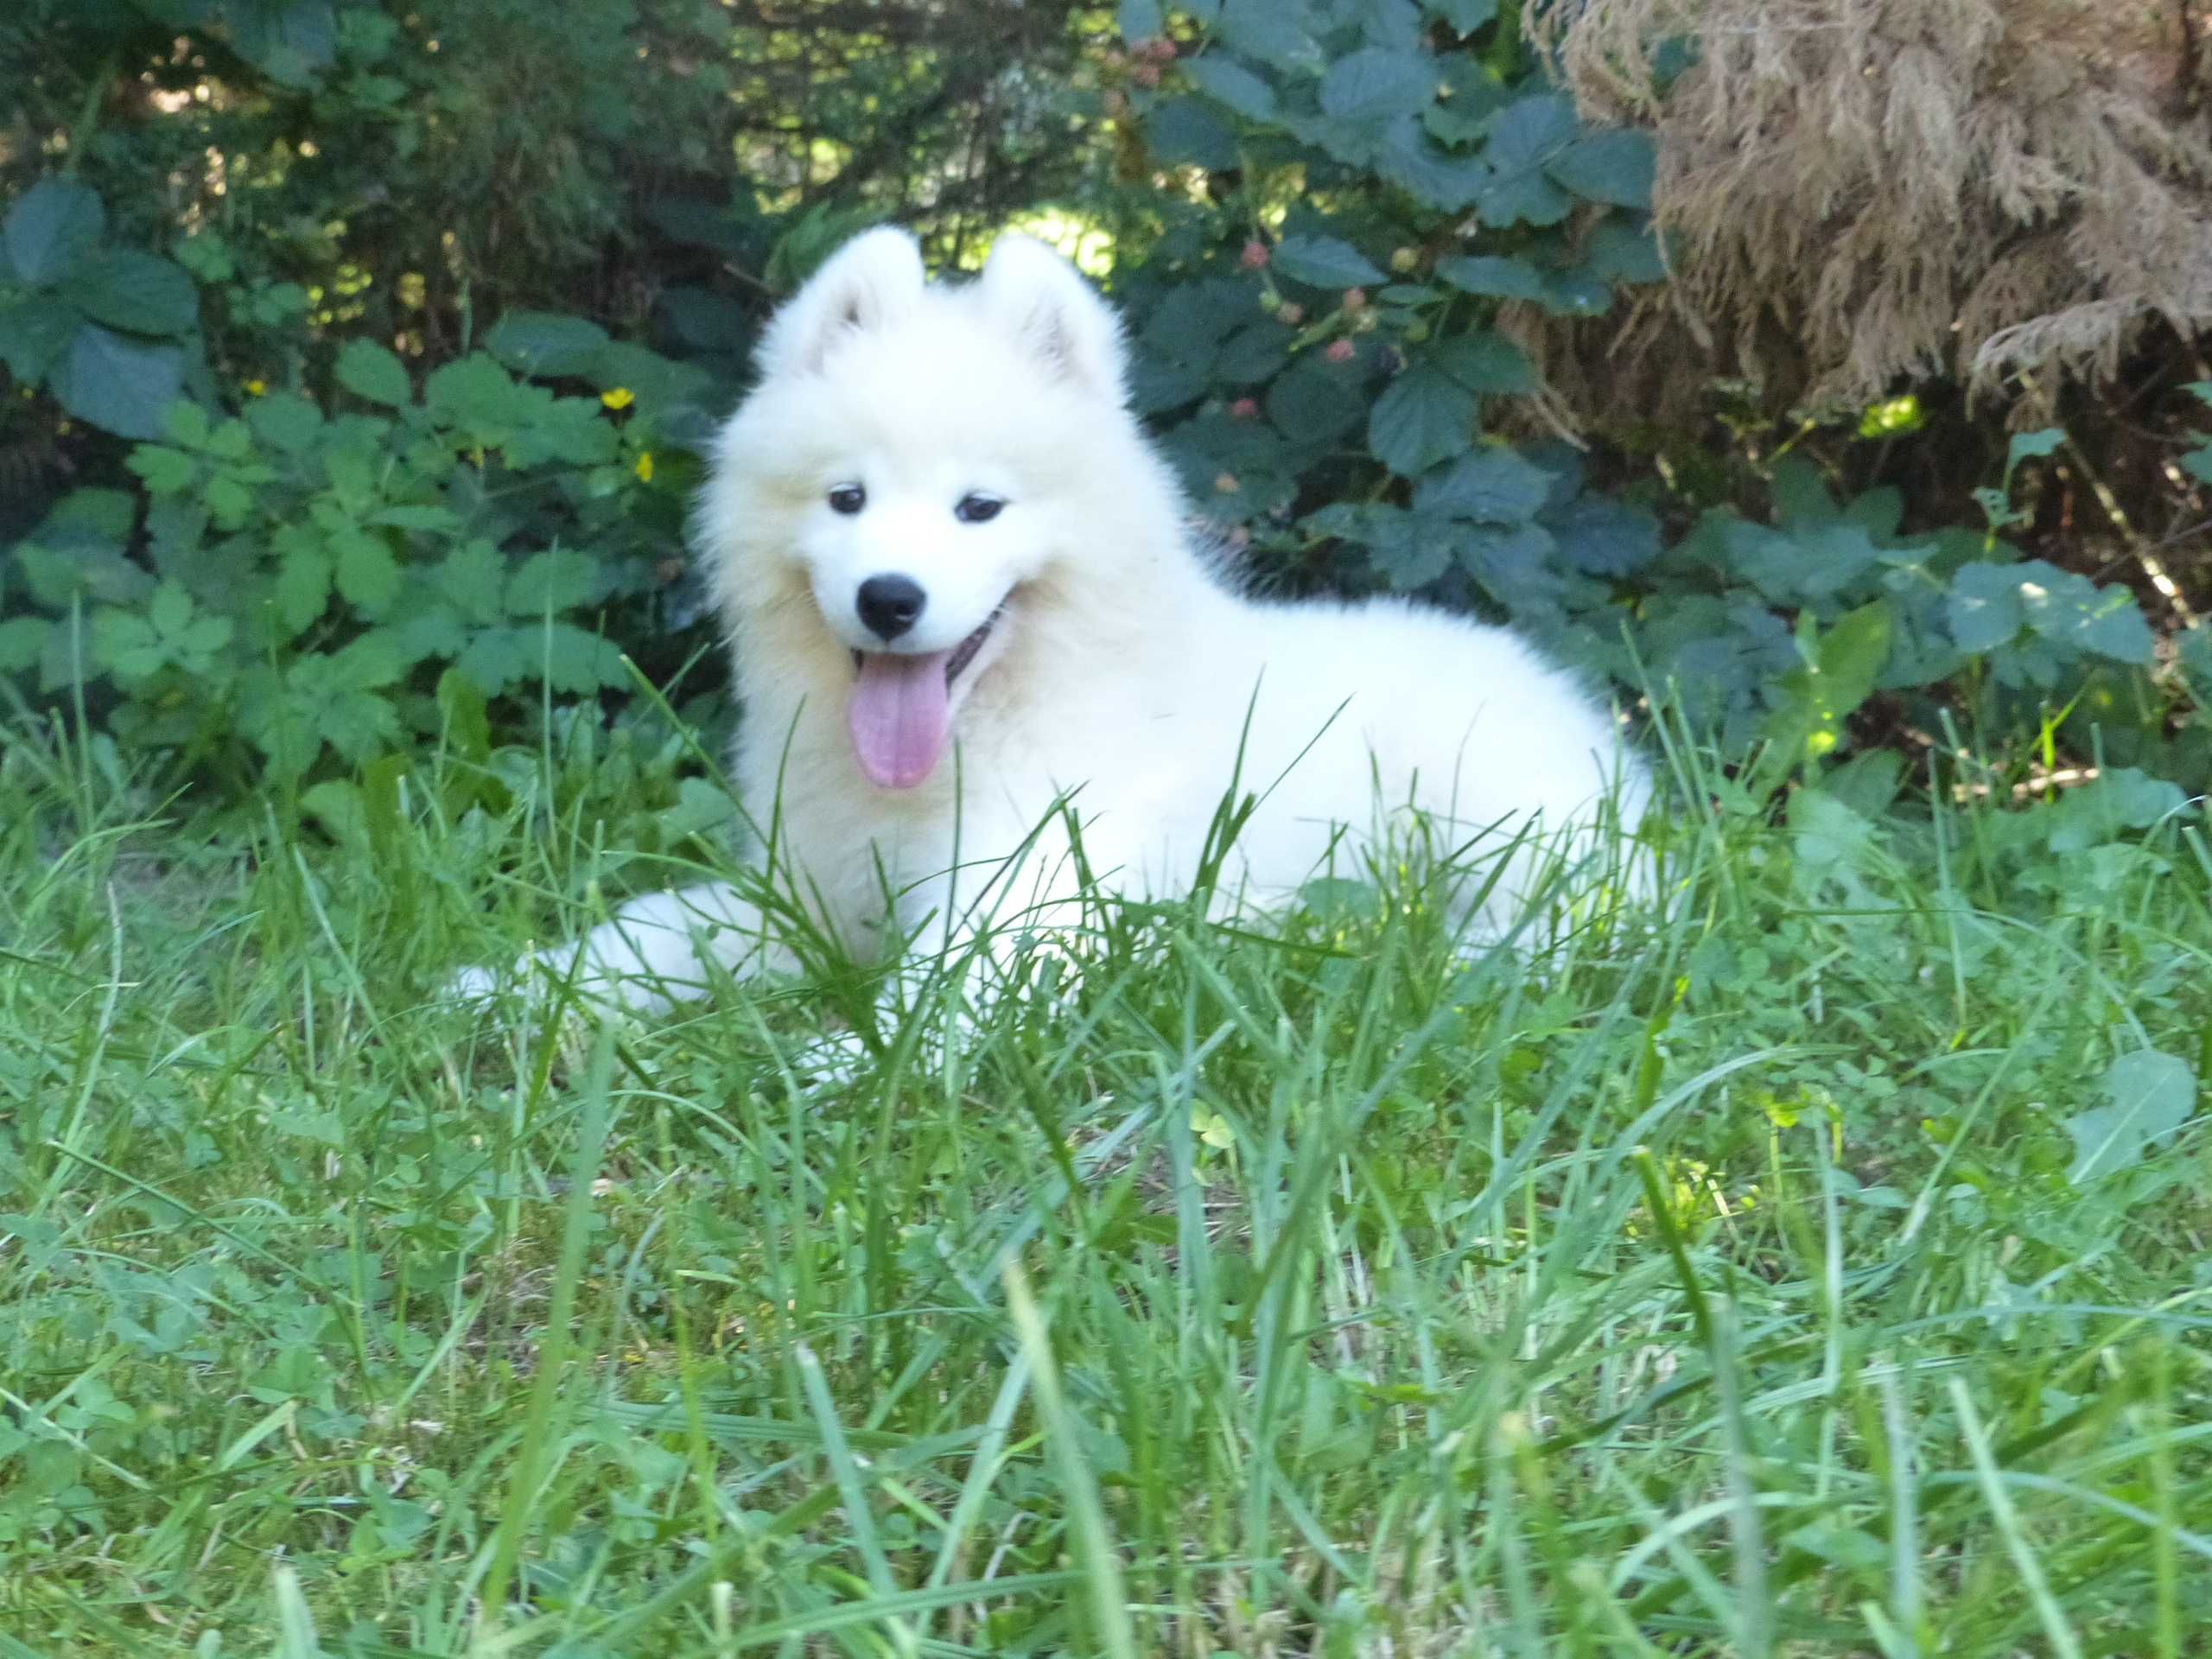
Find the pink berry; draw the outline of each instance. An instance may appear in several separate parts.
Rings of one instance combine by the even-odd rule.
[[[1351,360],[1357,353],[1353,342],[1347,339],[1339,339],[1331,343],[1324,353],[1327,360],[1333,363],[1344,363]]]
[[[1249,421],[1257,418],[1260,411],[1256,400],[1249,397],[1237,398],[1230,404],[1228,412],[1231,418],[1241,421]]]
[[[1363,289],[1352,288],[1344,291],[1342,300],[1342,308],[1348,314],[1356,315],[1364,309],[1367,304],[1367,296]]]
[[[1276,315],[1284,324],[1294,327],[1304,321],[1305,313],[1303,306],[1293,302],[1285,302],[1279,308]]]
[[[1270,251],[1264,242],[1255,239],[1245,244],[1240,257],[1240,264],[1245,270],[1256,270],[1266,268],[1270,257]]]

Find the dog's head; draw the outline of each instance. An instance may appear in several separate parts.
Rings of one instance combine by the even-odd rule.
[[[760,353],[760,385],[725,431],[707,505],[707,534],[723,556],[724,600],[738,615],[774,613],[776,628],[809,627],[851,661],[848,720],[861,769],[880,788],[912,788],[931,774],[946,750],[957,711],[1020,626],[1025,593],[1100,537],[1112,480],[1152,470],[1123,392],[1124,357],[1116,318],[1064,258],[1024,236],[1001,237],[979,278],[955,288],[929,285],[912,237],[882,228],[865,233],[836,252],[772,321]]]

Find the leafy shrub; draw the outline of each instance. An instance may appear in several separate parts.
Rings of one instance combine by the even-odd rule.
[[[619,651],[600,631],[604,620],[635,636],[682,620],[667,556],[679,537],[683,486],[696,464],[658,447],[697,377],[588,329],[519,318],[491,337],[515,359],[543,361],[557,333],[565,374],[610,380],[603,396],[564,396],[515,377],[488,352],[434,370],[417,393],[399,359],[366,340],[350,342],[336,362],[343,407],[330,414],[292,392],[253,398],[241,418],[213,419],[189,401],[171,405],[163,442],[138,445],[128,459],[146,499],[110,488],[73,492],[15,552],[34,613],[0,624],[0,669],[33,671],[43,693],[90,686],[122,738],[242,779],[253,772],[290,785],[334,765],[347,768],[502,699],[514,718],[542,693],[580,698],[627,682]],[[637,369],[654,372],[657,404],[609,377]]]
[[[1182,186],[1125,200],[1121,239],[1141,255],[1116,279],[1136,314],[1137,393],[1207,513],[1276,582],[1416,594],[1512,621],[1626,689],[1668,693],[1732,754],[1765,741],[1770,780],[1848,751],[1856,736],[1941,730],[1955,709],[1977,741],[2049,735],[2074,714],[2102,728],[2120,754],[2190,774],[2203,766],[2202,734],[2168,745],[2171,689],[2152,678],[2154,639],[2133,593],[2022,555],[1999,534],[2025,521],[2009,503],[2059,434],[2016,439],[2002,479],[1981,493],[1986,525],[1913,532],[1898,489],[1880,486],[1841,500],[1812,460],[1786,454],[1756,468],[1751,481],[1640,475],[1542,431],[1548,412],[1541,378],[1510,326],[1516,309],[1588,318],[1667,274],[1649,215],[1653,156],[1647,134],[1589,127],[1517,41],[1512,11],[1484,0],[1227,0],[1172,9],[1135,0],[1122,5],[1124,83],[1107,98],[1142,124],[1146,166]],[[1738,511],[1746,496],[1764,506],[1764,523]]]

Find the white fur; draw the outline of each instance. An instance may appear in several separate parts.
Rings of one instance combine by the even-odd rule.
[[[912,238],[880,229],[849,243],[774,320],[761,351],[762,382],[721,433],[700,518],[744,709],[733,776],[747,812],[776,829],[778,859],[823,922],[863,959],[913,932],[925,949],[954,939],[986,890],[1001,896],[995,913],[1069,899],[1077,888],[1064,834],[1051,823],[1009,880],[1006,861],[1072,792],[1089,867],[1109,889],[1155,897],[1186,891],[1233,772],[1243,791],[1271,791],[1236,842],[1222,887],[1248,901],[1280,902],[1313,876],[1343,837],[1374,835],[1409,806],[1449,823],[1440,841],[1461,843],[1493,827],[1501,843],[1535,821],[1581,850],[1607,791],[1632,828],[1649,789],[1608,714],[1513,634],[1406,602],[1267,603],[1238,594],[1213,569],[1186,529],[1187,505],[1122,400],[1123,355],[1116,317],[1059,256],[1025,238],[1001,237],[981,278],[963,287],[929,287]],[[859,582],[883,571],[909,575],[929,592],[911,647],[948,649],[1006,605],[980,656],[954,683],[954,749],[917,788],[881,790],[863,778],[845,724],[855,650],[875,644],[854,610]],[[704,982],[701,950],[741,972],[779,954],[757,912],[731,891],[715,888],[645,897],[583,941],[587,988],[641,1008]],[[1515,916],[1535,861],[1522,858],[1475,921],[1493,928]],[[990,524],[960,523],[952,509],[971,490],[1007,502]],[[841,516],[824,498],[846,481],[865,486],[866,509]]]

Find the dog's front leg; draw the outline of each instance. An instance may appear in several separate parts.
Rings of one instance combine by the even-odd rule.
[[[761,909],[727,884],[715,883],[644,895],[623,904],[612,918],[578,939],[522,959],[513,972],[525,997],[541,1001],[571,985],[579,998],[636,1014],[652,1015],[704,995],[716,969],[739,977],[790,965],[788,950],[772,939]],[[455,976],[449,988],[457,1001],[474,1001],[491,997],[505,983],[494,969],[470,968]]]

